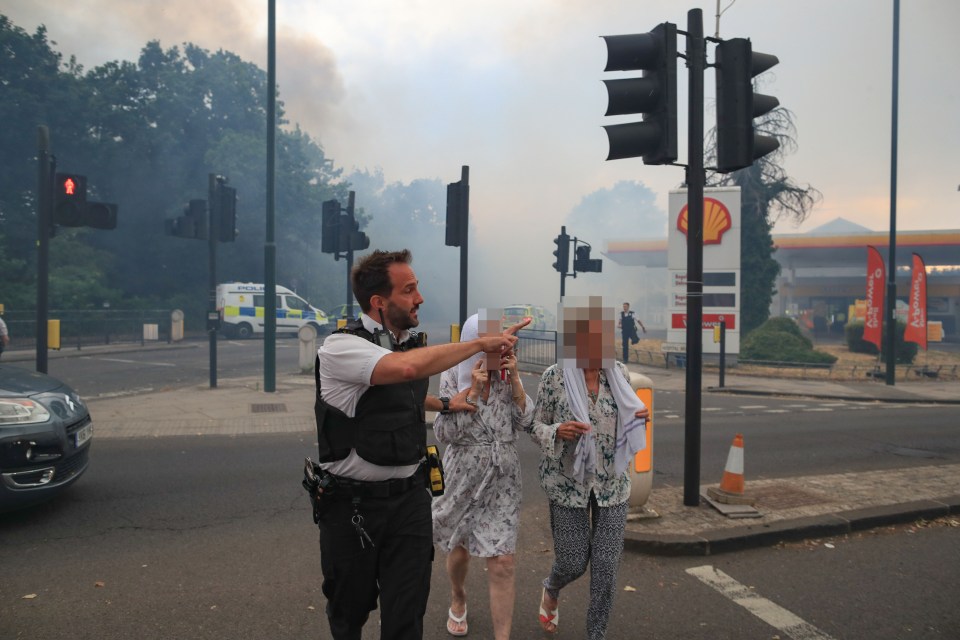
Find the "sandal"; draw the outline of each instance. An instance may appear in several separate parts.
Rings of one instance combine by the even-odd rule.
[[[448,609],[448,619],[446,627],[449,634],[456,637],[466,636],[468,634],[467,615],[467,610],[465,605],[464,613],[458,617],[453,613],[452,608]],[[455,627],[451,627],[451,622],[455,625],[463,625],[463,631],[457,631]]]
[[[557,608],[547,611],[549,610],[544,609],[543,603],[545,594],[545,587],[542,592],[539,610],[539,621],[542,628],[549,633],[556,633],[558,628],[559,616],[558,603]],[[549,629],[547,625],[553,625],[553,630]]]

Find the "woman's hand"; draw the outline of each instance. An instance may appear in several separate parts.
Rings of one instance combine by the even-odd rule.
[[[517,376],[517,372],[518,360],[514,352],[512,351],[506,352],[500,359],[501,369],[505,370],[513,377]]]
[[[488,372],[486,371],[484,359],[482,358],[476,362],[472,371],[472,382],[471,387],[467,390],[466,401],[474,406],[484,394],[484,392],[489,383],[488,376]]]
[[[648,419],[649,417],[649,408],[645,407],[644,408],[635,412],[635,417],[637,418],[641,418]]]
[[[560,424],[556,433],[556,439],[571,441],[585,433],[589,432],[591,427],[587,424],[575,421],[568,421]]]

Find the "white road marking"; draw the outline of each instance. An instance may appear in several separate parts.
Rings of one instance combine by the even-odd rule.
[[[138,361],[132,360],[113,358],[95,358],[104,361],[124,363],[143,365],[158,366],[174,367],[178,365],[173,363],[153,362]]]
[[[811,408],[806,408],[801,411],[805,412],[831,412],[835,409],[828,407],[809,407]]]
[[[768,409],[763,412],[768,413],[779,414],[786,413],[790,413],[790,411],[786,409]]]
[[[710,565],[698,566],[685,571],[714,589],[735,603],[743,607],[781,633],[795,640],[833,640],[833,638],[789,611],[760,596],[751,589],[738,582],[728,575]]]
[[[723,410],[723,408],[717,407],[706,407],[701,409],[703,410],[701,411],[710,411],[714,412]]]
[[[140,388],[122,391],[104,393],[88,399],[89,400],[115,398],[137,395],[154,391],[154,387],[147,387],[143,388]]]
[[[743,405],[739,407],[744,410],[761,409],[765,409],[767,405]]]
[[[675,419],[680,418],[680,415],[676,414],[665,414],[661,416],[658,417],[666,418],[670,418]]]

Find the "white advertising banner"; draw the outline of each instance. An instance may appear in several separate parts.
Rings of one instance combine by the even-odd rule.
[[[704,188],[703,259],[703,353],[720,353],[720,344],[714,340],[714,328],[723,320],[726,324],[726,353],[738,355],[740,340],[740,252],[741,204],[739,187]],[[687,190],[674,190],[669,193],[668,208],[668,322],[667,345],[686,345],[687,269]]]

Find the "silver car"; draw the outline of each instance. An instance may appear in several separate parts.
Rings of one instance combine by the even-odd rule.
[[[93,428],[87,406],[72,388],[51,376],[14,366],[0,365],[0,513],[38,503],[53,497],[64,490],[81,476],[88,466]]]

